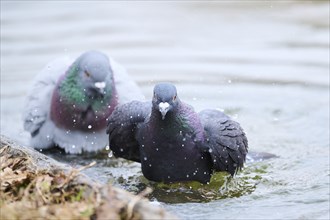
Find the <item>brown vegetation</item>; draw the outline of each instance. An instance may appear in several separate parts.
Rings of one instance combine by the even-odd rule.
[[[176,219],[161,208],[162,207],[152,205],[143,197],[152,191],[148,188],[136,196],[123,190],[114,187],[110,185],[101,185],[87,178],[80,171],[94,165],[93,163],[85,167],[74,169],[58,162],[29,148],[18,146],[11,142],[1,135],[0,158],[1,170],[0,176],[1,180],[0,187],[0,219]]]

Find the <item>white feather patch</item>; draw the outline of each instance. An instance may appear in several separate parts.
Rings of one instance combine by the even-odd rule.
[[[170,104],[166,102],[162,102],[160,103],[159,104],[159,109],[165,110],[168,109],[170,105],[168,105]]]
[[[106,85],[106,82],[102,81],[104,82],[97,82],[94,84],[96,88],[100,89],[104,89]]]

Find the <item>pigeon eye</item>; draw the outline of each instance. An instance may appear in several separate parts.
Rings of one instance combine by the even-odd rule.
[[[87,77],[90,77],[90,73],[87,71],[84,72]]]
[[[177,97],[176,94],[173,98],[173,101],[175,101]]]

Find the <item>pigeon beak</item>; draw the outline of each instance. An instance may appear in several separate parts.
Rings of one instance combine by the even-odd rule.
[[[99,90],[100,94],[104,95],[102,94],[104,94],[104,89],[106,85],[106,82],[102,81],[103,82],[95,82],[95,84],[94,84],[97,89]]]
[[[168,102],[163,102],[159,103],[159,110],[162,115],[162,120],[164,120],[167,112],[168,112],[170,106]]]

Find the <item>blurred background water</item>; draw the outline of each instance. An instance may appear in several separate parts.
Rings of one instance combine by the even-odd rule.
[[[253,190],[234,196],[226,196],[201,203],[194,200],[164,199],[165,194],[155,195],[151,198],[183,219],[329,219],[329,180],[330,176],[329,155],[329,1],[162,1],[158,2],[148,1],[1,1],[1,133],[23,144],[27,143],[28,136],[23,130],[21,113],[24,107],[25,97],[35,75],[51,60],[64,55],[78,54],[91,49],[96,49],[107,53],[126,67],[132,78],[136,80],[147,98],[151,98],[153,85],[160,81],[170,81],[176,84],[181,98],[199,110],[206,108],[217,108],[222,109],[239,121],[247,133],[251,150],[270,152],[280,157],[271,160],[247,164],[246,170],[238,176],[238,181],[252,175],[243,186],[252,185]],[[128,177],[140,172],[137,164],[112,163],[113,158],[101,159],[98,166],[89,170],[87,174],[103,182],[111,181],[115,175],[123,177],[126,184],[115,182],[125,188],[131,184]],[[74,157],[65,161],[73,165],[86,163],[96,158]],[[169,197],[181,196],[174,191]]]

